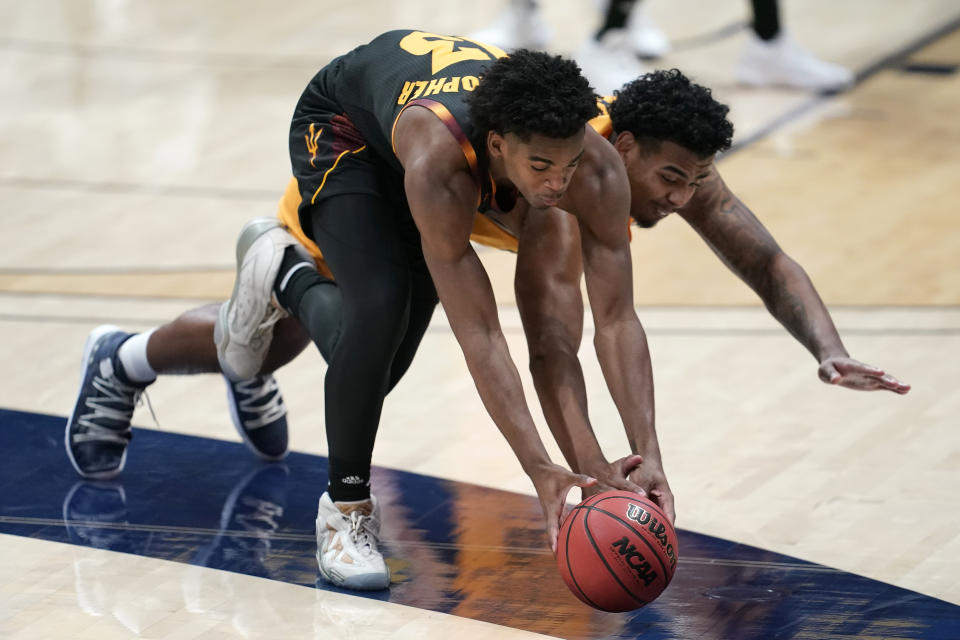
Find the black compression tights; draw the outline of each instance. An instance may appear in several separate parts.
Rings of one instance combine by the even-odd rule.
[[[336,285],[318,280],[305,291],[298,292],[295,313],[329,363],[324,390],[327,435],[330,458],[330,495],[335,502],[367,499],[370,465],[384,398],[403,375],[411,363],[437,303],[436,292],[420,252],[418,235],[409,217],[375,196],[364,195],[343,195],[326,200],[310,209],[309,222],[312,234],[336,278]],[[339,305],[339,335],[331,341],[331,329],[338,327],[334,319]]]

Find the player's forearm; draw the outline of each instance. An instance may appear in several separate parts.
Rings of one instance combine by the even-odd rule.
[[[485,408],[513,450],[525,472],[530,476],[537,468],[552,462],[540,438],[528,409],[518,371],[509,353],[506,342],[500,332],[470,331],[457,334],[467,364]]]
[[[847,352],[827,309],[806,273],[801,266],[784,253],[780,253],[771,260],[767,270],[767,277],[762,286],[757,289],[770,313],[802,344],[820,361],[833,356],[848,356]]]
[[[585,384],[581,367],[576,355],[562,348],[552,348],[548,346],[542,351],[531,351],[530,370],[545,419],[566,460],[573,471],[579,472],[607,463],[589,422]]]
[[[655,411],[653,378],[649,350],[645,334],[639,320],[635,316],[597,329],[594,341],[599,363],[612,397],[623,422],[632,451],[644,455],[647,461],[660,463],[660,451],[655,429]]]

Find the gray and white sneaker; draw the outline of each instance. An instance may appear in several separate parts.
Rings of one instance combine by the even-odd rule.
[[[335,585],[345,588],[359,590],[381,590],[390,586],[390,572],[378,548],[380,528],[379,508],[375,498],[358,502],[333,502],[326,491],[319,500],[316,530],[318,548],[317,556],[320,572],[324,578]]]
[[[224,375],[231,380],[239,382],[253,378],[259,372],[271,344],[274,324],[288,315],[276,300],[273,289],[286,247],[293,246],[307,252],[276,218],[262,217],[251,220],[242,228],[237,244],[237,275],[231,299],[222,305],[215,326],[214,336],[219,361]]]

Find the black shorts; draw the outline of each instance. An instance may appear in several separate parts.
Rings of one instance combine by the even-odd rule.
[[[300,211],[302,218],[304,210],[334,196],[364,194],[382,198],[401,209],[400,213],[409,214],[403,190],[402,177],[368,145],[362,134],[346,114],[332,100],[323,105],[324,98],[312,95],[309,117],[302,115],[299,105],[290,128],[289,149],[293,173],[297,181],[301,198]],[[303,229],[309,229],[302,219]],[[318,109],[317,100],[322,103]]]
[[[299,103],[291,125],[289,144],[292,167],[300,197],[297,212],[298,230],[326,255],[326,250],[315,234],[317,218],[327,218],[322,226],[331,229],[342,223],[345,232],[355,221],[346,219],[356,207],[369,206],[368,195],[378,201],[376,208],[382,213],[389,213],[389,229],[405,249],[408,263],[416,269],[426,271],[419,235],[405,196],[402,175],[368,145],[361,132],[336,103],[314,93],[310,98],[309,115],[304,115]],[[384,230],[373,229],[369,251],[379,253],[383,251],[382,245],[376,240]],[[386,218],[381,218],[380,227],[388,223]]]

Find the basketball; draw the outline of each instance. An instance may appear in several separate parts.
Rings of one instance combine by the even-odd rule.
[[[607,491],[588,498],[572,509],[561,525],[557,548],[557,562],[563,580],[574,595],[591,607],[610,612],[623,612],[637,609],[653,601],[665,590],[673,577],[678,557],[678,543],[675,529],[660,507],[648,498],[627,491]]]

